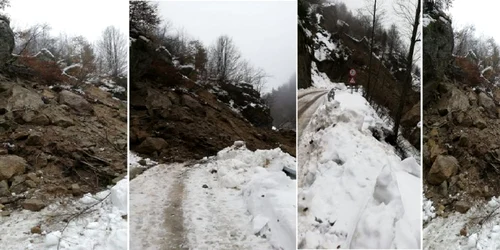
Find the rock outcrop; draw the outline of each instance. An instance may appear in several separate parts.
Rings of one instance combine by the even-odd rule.
[[[1,68],[8,62],[12,55],[12,52],[15,46],[14,34],[11,28],[10,27],[10,22],[8,18],[6,16],[0,15],[0,68]]]

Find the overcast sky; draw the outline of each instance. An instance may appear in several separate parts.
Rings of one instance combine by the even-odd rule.
[[[48,23],[52,28],[52,34],[57,37],[60,33],[64,33],[74,36],[81,35],[87,38],[91,42],[99,41],[102,31],[108,26],[113,25],[118,28],[124,35],[128,35],[128,1],[80,0],[11,0],[11,7],[6,8],[5,12],[11,17],[11,27],[26,28],[36,24]]]
[[[254,66],[262,68],[273,77],[268,79],[268,91],[286,82],[296,71],[296,53],[297,7],[295,1],[262,1],[244,2],[206,1],[200,2],[192,1],[167,1],[159,3],[159,11],[163,19],[170,20],[175,28],[183,27],[190,36],[203,42],[205,46],[211,45],[219,35],[226,34],[230,36],[240,50],[243,58],[249,60]]]
[[[498,13],[498,8],[495,8],[499,0],[473,0],[475,1],[455,0],[449,11],[452,17],[452,23],[455,28],[461,28],[468,24],[473,24],[476,29],[476,35],[480,36],[483,35],[486,37],[493,37],[497,43],[500,43],[500,31],[498,28],[496,21]]]

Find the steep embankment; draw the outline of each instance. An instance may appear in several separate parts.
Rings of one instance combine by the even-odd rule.
[[[364,38],[359,40],[353,37],[349,25],[335,16],[335,4],[328,3],[312,4],[307,1],[300,1],[307,12],[299,18],[298,32],[299,36],[298,44],[299,58],[303,60],[299,65],[299,88],[319,87],[313,85],[310,76],[314,74],[326,74],[333,82],[347,82],[349,78],[349,69],[357,70],[356,82],[366,89],[368,85],[368,77],[370,61],[370,45],[368,39]],[[377,106],[377,110],[385,110],[389,116],[394,117],[400,100],[401,87],[405,77],[405,56],[395,51],[384,50],[376,41],[371,66],[373,72],[370,81],[370,91],[373,103]],[[405,99],[404,114],[401,123],[403,136],[416,148],[420,148],[420,131],[417,127],[420,117],[420,77],[414,75],[413,87]],[[330,88],[334,86],[320,86]],[[330,21],[337,20],[337,22]]]
[[[131,57],[131,95],[130,114],[131,132],[130,141],[132,150],[136,152],[157,158],[161,161],[174,162],[180,162],[216,154],[220,150],[238,140],[244,140],[249,149],[267,149],[279,147],[290,154],[295,155],[295,132],[279,132],[271,130],[271,119],[268,107],[263,104],[258,93],[251,86],[244,84],[237,84],[193,81],[188,78],[189,72],[181,71],[179,67],[174,65],[172,56],[164,47],[156,49],[151,41],[143,36],[132,32]]]

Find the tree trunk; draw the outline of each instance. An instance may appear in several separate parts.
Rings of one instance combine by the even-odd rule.
[[[365,97],[369,102],[371,104],[372,95],[371,90],[371,86],[370,86],[372,70],[371,68],[372,64],[373,51],[374,41],[374,37],[376,21],[376,10],[377,0],[374,1],[373,12],[372,30],[371,34],[370,51],[369,60],[368,75],[368,79],[366,87],[366,92],[365,90],[366,95]]]
[[[395,124],[393,130],[393,135],[396,140],[399,130],[400,123],[405,102],[406,96],[411,86],[411,76],[413,60],[413,55],[415,47],[418,28],[420,19],[421,5],[421,0],[418,1],[413,28],[409,53],[407,57],[406,74],[405,80],[403,83],[400,99],[396,114],[395,120]]]

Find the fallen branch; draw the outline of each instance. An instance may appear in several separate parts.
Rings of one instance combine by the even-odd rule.
[[[89,212],[90,209],[101,203],[105,200],[110,196],[111,192],[104,197],[104,198],[93,204],[89,206],[81,211],[77,213],[72,215],[70,218],[66,219],[66,224],[62,230],[61,232],[61,236],[58,240],[57,250],[61,249],[60,248],[60,245],[63,235],[64,232],[68,226],[71,221],[78,217],[79,217],[84,214]]]

